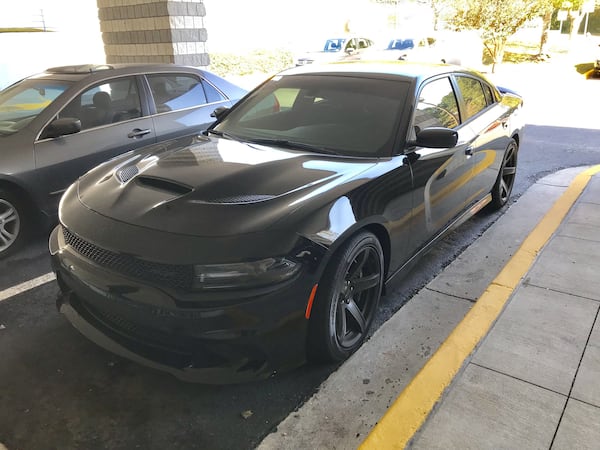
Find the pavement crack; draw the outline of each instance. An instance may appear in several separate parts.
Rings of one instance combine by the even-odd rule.
[[[478,299],[473,299],[456,295],[445,292],[427,287],[425,289],[429,291],[438,293],[444,295],[454,298],[458,299],[465,300],[471,303],[476,303]]]

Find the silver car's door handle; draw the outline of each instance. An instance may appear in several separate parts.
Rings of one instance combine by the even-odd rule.
[[[135,128],[137,129],[133,129],[130,133],[127,134],[128,138],[134,138],[132,139],[138,138],[150,133],[152,131],[149,129],[143,129]]]
[[[473,154],[473,148],[471,147],[467,147],[465,150],[465,154],[468,156],[472,156]]]

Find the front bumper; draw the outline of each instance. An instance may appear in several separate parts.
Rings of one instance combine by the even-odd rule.
[[[275,373],[301,365],[304,361],[307,324],[304,313],[314,280],[304,274],[274,290],[256,295],[237,292],[228,299],[205,301],[201,293],[180,292],[172,288],[165,288],[106,269],[80,255],[66,245],[60,224],[51,234],[49,244],[53,268],[62,292],[57,301],[58,310],[85,336],[103,348],[141,364],[168,372],[183,380],[213,384],[237,383],[269,377]]]

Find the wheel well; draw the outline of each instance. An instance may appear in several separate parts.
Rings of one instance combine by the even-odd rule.
[[[387,275],[389,267],[391,247],[389,235],[387,231],[383,225],[379,224],[368,224],[364,229],[369,231],[375,235],[379,241],[381,245],[383,251],[384,261],[384,274]]]
[[[517,145],[518,148],[520,146],[520,142],[518,134],[514,134],[512,137],[512,139],[514,139]]]
[[[24,204],[25,208],[30,211],[34,210],[35,203],[32,199],[28,192],[20,186],[16,184],[9,181],[4,180],[0,180],[0,190],[5,190],[10,192],[18,197]]]

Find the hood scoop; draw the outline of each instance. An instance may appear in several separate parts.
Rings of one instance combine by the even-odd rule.
[[[123,169],[116,172],[116,176],[120,183],[123,184],[125,183],[134,177],[139,173],[139,170],[137,166],[133,165],[129,166],[128,166]]]
[[[193,191],[193,188],[187,185],[169,180],[164,179],[155,177],[147,176],[141,175],[143,176],[139,176],[135,179],[135,183],[141,187],[144,187],[162,191],[173,194],[180,195],[184,195],[189,193]]]
[[[276,197],[275,195],[262,195],[258,194],[256,195],[245,195],[226,197],[212,199],[206,201],[206,203],[219,204],[245,204],[256,203],[270,200]]]

